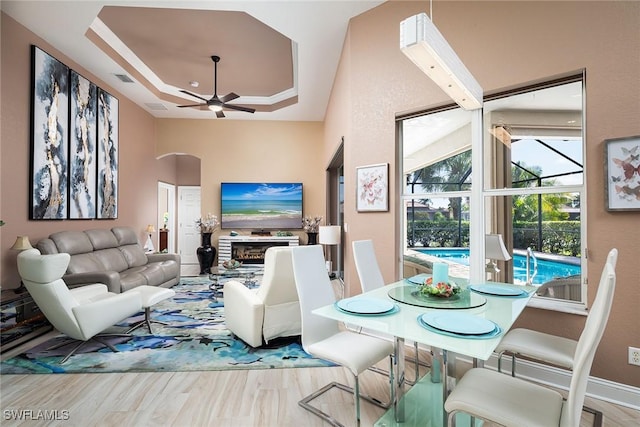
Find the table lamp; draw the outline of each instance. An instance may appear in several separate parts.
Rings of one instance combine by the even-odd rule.
[[[154,246],[152,240],[152,234],[156,231],[154,226],[152,225],[154,224],[149,224],[146,228],[145,232],[149,233],[148,238],[145,244],[145,249],[149,252],[153,252],[154,250]]]
[[[34,249],[30,242],[28,236],[17,236],[16,240],[10,249],[18,251],[22,251],[30,249]],[[19,288],[13,290],[15,293],[19,293],[24,292],[25,288],[23,283],[21,279]]]
[[[339,245],[341,242],[341,227],[337,225],[335,226],[320,226],[318,239],[320,244],[327,245]],[[332,270],[331,251],[329,248],[326,264],[327,271],[331,274]]]
[[[10,249],[14,250],[21,251],[29,249],[32,249],[33,247],[30,243],[28,236],[17,236],[17,238],[13,245]]]
[[[487,234],[485,237],[485,258],[490,260],[486,265],[486,271],[492,273],[498,273],[501,271],[497,266],[496,260],[504,261],[508,261],[512,258],[505,246],[503,239],[501,234]]]

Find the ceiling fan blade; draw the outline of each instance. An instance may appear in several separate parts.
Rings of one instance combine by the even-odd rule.
[[[224,111],[216,111],[216,114],[217,118],[224,118],[225,116],[223,112]]]
[[[254,113],[256,111],[255,109],[242,106],[235,105],[229,104],[224,104],[223,108],[234,110],[246,112],[250,113]]]
[[[181,92],[188,95],[202,100],[206,102],[208,100],[200,96],[193,93],[189,92],[185,90],[180,90],[180,92]]]
[[[194,104],[190,105],[180,105],[176,106],[179,108],[192,107],[197,107],[206,106],[206,104]]]
[[[228,102],[235,99],[239,98],[239,95],[236,94],[232,92],[220,98],[220,100],[224,103]]]

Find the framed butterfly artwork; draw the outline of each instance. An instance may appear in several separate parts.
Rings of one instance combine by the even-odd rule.
[[[617,211],[640,210],[640,136],[629,137],[610,139],[605,140],[605,157],[606,207],[608,211]]]

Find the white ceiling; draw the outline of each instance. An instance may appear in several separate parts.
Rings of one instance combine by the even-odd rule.
[[[254,114],[230,111],[225,111],[227,119],[262,120],[323,121],[348,24],[350,18],[381,4],[384,0],[323,0],[271,1],[267,0],[247,1],[207,1],[203,0],[183,1],[116,0],[108,1],[11,1],[3,0],[0,5],[3,11],[77,63],[156,117],[215,119],[213,112],[189,108],[176,108],[178,104],[161,99],[137,80],[133,84],[121,82],[114,74],[131,74],[88,39],[85,34],[104,6],[129,6],[157,8],[232,11],[243,11],[292,40],[297,48],[297,103],[271,112],[258,111]],[[189,32],[188,37],[206,36],[207,28],[180,28],[180,31]],[[159,104],[167,107],[166,111],[151,110],[146,104]],[[232,44],[234,40],[233,34],[219,42]],[[184,95],[181,104],[191,104],[194,100]],[[203,52],[202,57],[208,58],[217,52]],[[201,79],[211,79],[212,71],[208,71],[208,76]],[[223,71],[218,67],[219,82]],[[168,31],[159,27],[157,32]],[[155,37],[149,34],[152,44]],[[198,92],[190,87],[185,89]]]

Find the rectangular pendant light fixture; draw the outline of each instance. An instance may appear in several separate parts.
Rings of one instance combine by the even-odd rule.
[[[424,12],[403,20],[400,25],[400,47],[403,53],[415,64],[461,107],[467,110],[474,110],[482,107],[483,99],[483,92],[481,87],[430,19]]]

